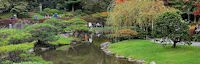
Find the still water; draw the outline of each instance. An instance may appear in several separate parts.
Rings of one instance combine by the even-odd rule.
[[[106,55],[103,51],[101,51],[100,47],[97,46],[92,44],[83,44],[79,45],[75,47],[71,47],[66,50],[53,50],[45,52],[41,54],[43,58],[44,59],[48,61],[52,61],[55,64],[131,64],[133,63],[128,63],[128,61],[124,60],[118,60],[113,56]]]

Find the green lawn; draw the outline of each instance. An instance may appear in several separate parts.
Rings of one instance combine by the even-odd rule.
[[[146,40],[126,40],[128,41],[123,41],[118,43],[112,44],[110,45],[108,49],[115,53],[119,55],[123,55],[124,56],[146,61],[146,63],[148,63],[152,61],[154,61],[158,64],[200,64],[200,47],[184,46],[179,46],[176,48],[171,48],[171,46],[163,47],[162,45],[154,43],[150,41]]]

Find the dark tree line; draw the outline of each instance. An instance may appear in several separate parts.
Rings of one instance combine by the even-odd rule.
[[[0,0],[0,11],[5,12],[12,12],[16,13],[20,12],[33,11],[39,11],[40,9],[41,4],[43,9],[46,8],[52,8],[61,10],[70,11],[74,11],[78,9],[80,9],[86,12],[90,13],[99,12],[106,11],[109,4],[110,4],[111,0]]]

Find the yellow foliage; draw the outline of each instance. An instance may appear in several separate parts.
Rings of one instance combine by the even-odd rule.
[[[118,28],[123,26],[127,26],[138,25],[141,27],[144,27],[151,26],[155,20],[157,16],[158,16],[163,13],[167,11],[171,11],[175,10],[174,8],[166,7],[164,5],[163,1],[157,1],[141,0],[142,1],[136,0],[132,0],[128,1],[125,1],[125,2],[114,6],[110,11],[108,15],[107,24],[111,25]]]

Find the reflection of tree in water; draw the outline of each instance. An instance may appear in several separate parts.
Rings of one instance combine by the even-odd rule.
[[[55,63],[53,64],[117,64],[115,60],[116,59],[110,58],[112,57],[105,55],[101,50],[100,52],[100,48],[97,47],[92,44],[84,44],[73,48],[71,48],[67,51],[50,51],[43,54],[42,55],[45,60],[52,61]]]

